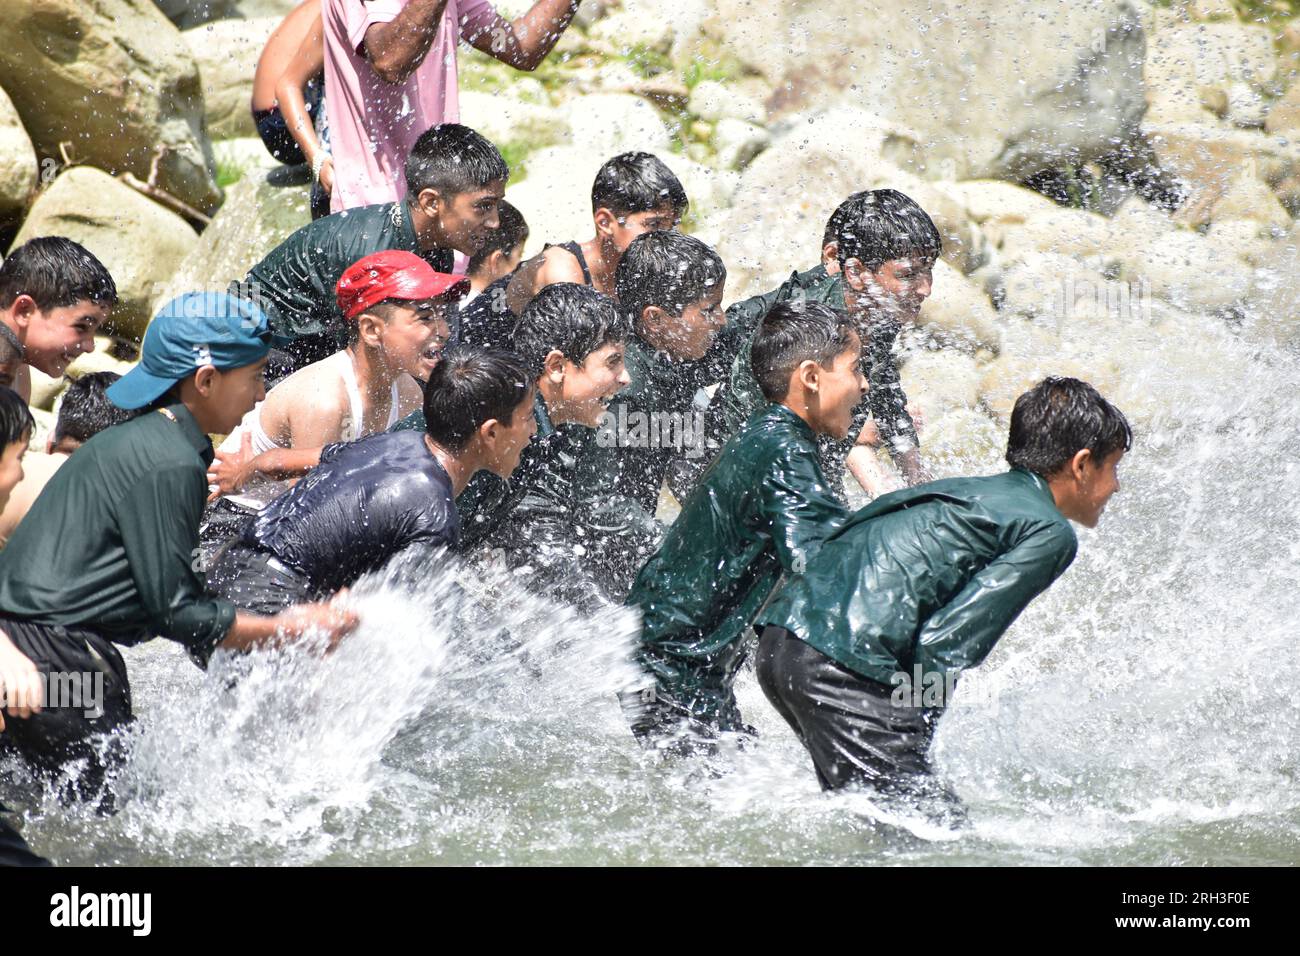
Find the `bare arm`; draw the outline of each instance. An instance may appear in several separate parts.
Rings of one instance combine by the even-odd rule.
[[[322,76],[324,64],[323,18],[318,12],[299,48],[284,70],[275,87],[276,97],[289,130],[309,164],[314,164],[322,147],[315,133],[313,120],[307,109],[303,90],[308,81]],[[322,184],[328,192],[332,190],[332,170],[327,174],[322,166]]]
[[[551,51],[576,14],[580,0],[538,0],[527,13],[511,21],[498,16],[492,26],[476,34],[470,41],[475,48],[519,70],[534,71]]]
[[[585,285],[585,279],[575,257],[556,246],[539,254],[519,268],[507,287],[507,305],[516,316],[520,315],[535,295],[545,286],[559,282],[571,282]]]
[[[376,74],[387,83],[403,83],[419,67],[436,37],[444,12],[447,0],[412,0],[391,22],[371,25],[366,31],[363,52]]]
[[[857,444],[852,447],[846,457],[846,467],[865,492],[875,498],[901,488],[903,484],[882,465],[874,449],[864,444]]]
[[[359,621],[358,615],[334,602],[299,605],[289,608],[277,615],[269,617],[239,611],[226,636],[217,646],[222,649],[244,652],[258,648],[281,646],[300,638],[312,631],[320,631],[328,640],[327,651],[333,650],[341,638],[355,629]],[[344,596],[345,591],[335,598]]]
[[[7,634],[0,630],[0,731],[5,730],[4,714],[6,710],[14,717],[26,718],[40,711],[43,703],[43,684],[41,676],[33,663],[12,644]]]

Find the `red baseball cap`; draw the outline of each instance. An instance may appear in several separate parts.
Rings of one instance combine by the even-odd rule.
[[[468,278],[436,272],[426,260],[410,252],[398,250],[386,250],[366,256],[345,270],[335,287],[338,307],[347,320],[351,320],[375,304],[390,299],[421,301],[447,296],[459,299],[470,289]]]

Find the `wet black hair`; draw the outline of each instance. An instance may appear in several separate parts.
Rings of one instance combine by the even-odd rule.
[[[71,439],[79,443],[84,443],[104,429],[131,419],[136,416],[137,412],[121,409],[106,397],[106,389],[121,377],[117,372],[104,371],[84,374],[71,381],[61,397],[59,411],[53,435],[54,444],[66,439]]]
[[[631,321],[612,299],[585,285],[572,283],[554,283],[543,288],[528,304],[512,331],[512,346],[534,379],[543,372],[545,356],[557,349],[570,361],[579,364],[592,352],[610,342],[625,342],[632,334]]]
[[[22,440],[25,436],[29,438],[35,427],[34,418],[27,404],[18,393],[9,388],[0,386],[0,450]]]
[[[627,152],[614,157],[605,162],[596,175],[592,189],[592,212],[602,208],[608,209],[617,216],[624,216],[656,210],[669,204],[679,218],[689,205],[684,187],[669,167],[652,154],[645,152]]]
[[[635,325],[647,307],[657,306],[676,318],[685,308],[702,300],[710,291],[723,285],[727,274],[725,266],[716,252],[701,240],[673,231],[654,231],[636,237],[624,253],[616,269],[615,284],[619,303]]]
[[[436,444],[454,454],[463,451],[483,422],[495,419],[508,427],[513,425],[512,414],[529,394],[534,381],[515,354],[465,345],[447,351],[432,372],[425,388],[423,408],[427,433]]]
[[[828,220],[823,239],[823,244],[833,241],[837,244],[837,258],[842,268],[849,259],[856,258],[870,271],[876,272],[889,260],[918,257],[931,263],[938,259],[942,251],[942,239],[932,219],[914,200],[897,190],[880,189],[855,193],[840,204]]]
[[[467,265],[467,275],[473,275],[481,269],[493,252],[499,251],[508,256],[515,249],[527,241],[529,234],[529,229],[523,216],[516,207],[503,200],[499,204],[499,227],[491,232],[484,246],[474,253],[470,258]]]
[[[32,239],[10,252],[0,266],[0,308],[8,309],[21,294],[29,295],[42,310],[72,306],[84,300],[110,307],[118,303],[118,293],[114,281],[106,268],[89,250],[73,240],[57,236]]]
[[[1080,450],[1087,449],[1098,465],[1115,451],[1131,449],[1133,437],[1131,427],[1122,412],[1099,394],[1093,386],[1078,379],[1062,377],[1048,377],[1018,398],[1012,412],[1006,460],[1012,467],[1026,469],[1048,479],[1066,466]]]
[[[497,148],[484,137],[469,127],[453,123],[444,123],[432,127],[420,136],[412,148],[406,162],[406,181],[410,197],[416,197],[424,189],[434,189],[446,198],[483,188],[493,182],[507,182],[510,171]]]
[[[793,372],[804,361],[810,360],[827,369],[837,357],[856,343],[861,347],[854,324],[846,313],[821,303],[797,299],[776,303],[764,317],[754,337],[751,347],[751,367],[762,392],[767,401],[780,401],[786,397]]]

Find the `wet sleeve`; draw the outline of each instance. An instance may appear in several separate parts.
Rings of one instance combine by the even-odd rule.
[[[822,474],[816,453],[813,449],[793,448],[786,450],[776,462],[770,475],[764,479],[761,490],[761,507],[769,522],[774,545],[783,570],[788,573],[802,573],[823,542],[848,518],[848,512],[831,491]]]
[[[458,13],[461,38],[467,43],[472,44],[479,35],[493,26],[498,18],[497,12],[488,0],[459,0]]]
[[[1049,587],[1071,565],[1077,550],[1077,539],[1070,526],[1060,523],[1039,525],[1011,548],[979,571],[948,604],[934,613],[923,625],[918,636],[914,661],[926,672],[945,673],[975,666],[982,662],[1005,631],[1033,599]]]
[[[185,645],[196,660],[205,661],[214,646],[224,638],[235,619],[235,607],[228,601],[207,597],[193,566],[200,552],[198,529],[206,493],[206,482],[202,470],[185,466],[158,469],[143,477],[117,505],[117,522],[123,546],[144,613],[153,633]]]
[[[920,443],[911,416],[907,409],[907,398],[901,382],[896,363],[887,349],[873,358],[869,380],[868,404],[881,436],[892,453],[907,452]]]

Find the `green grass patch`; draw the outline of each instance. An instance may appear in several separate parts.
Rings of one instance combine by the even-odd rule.
[[[223,161],[218,161],[216,165],[216,182],[219,188],[224,189],[236,183],[242,179],[246,171],[244,167],[235,163]]]
[[[526,178],[527,174],[527,157],[534,149],[533,144],[519,141],[509,141],[498,144],[498,148],[510,172],[510,183],[514,184]]]

